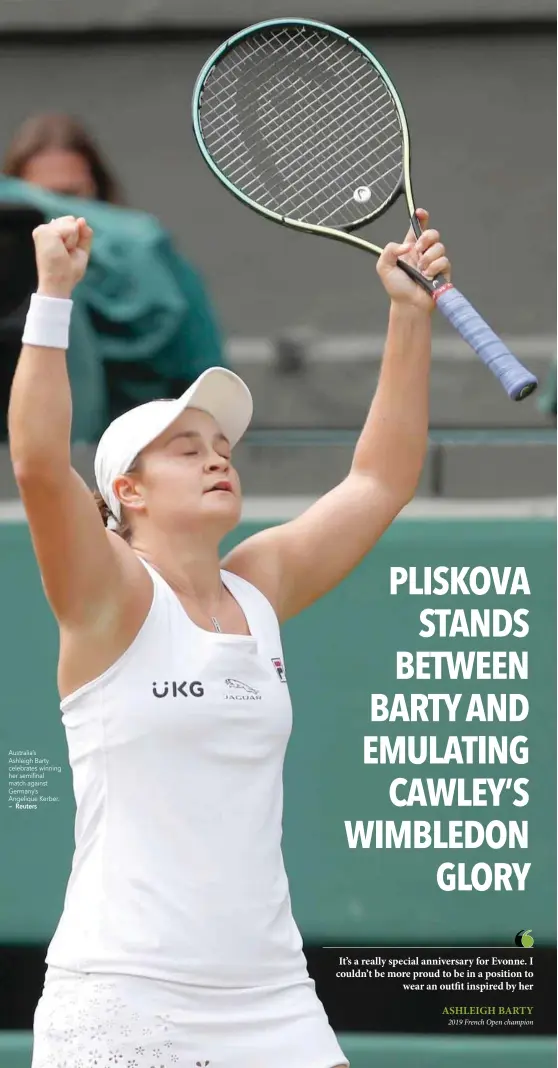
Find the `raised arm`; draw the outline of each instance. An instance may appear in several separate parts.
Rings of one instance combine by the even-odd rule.
[[[70,438],[72,411],[71,394],[66,365],[67,330],[73,289],[86,270],[92,234],[84,219],[64,217],[39,227],[34,231],[38,276],[38,310],[28,317],[23,346],[12,384],[8,415],[9,443],[13,469],[30,526],[32,540],[47,598],[59,622],[67,626],[105,627],[119,607],[124,586],[125,556],[130,551],[119,538],[106,532],[90,490],[71,466]]]
[[[294,520],[256,534],[232,550],[223,565],[254,582],[271,600],[281,621],[292,617],[334,587],[360,562],[415,493],[427,451],[432,298],[395,265],[401,255],[431,278],[441,272],[447,275],[451,269],[437,231],[425,230],[418,241],[410,230],[404,246],[389,244],[378,262],[378,272],[391,300],[388,331],[379,381],[365,425],[356,446],[350,471],[344,480]],[[426,211],[417,212],[423,226],[429,221]]]

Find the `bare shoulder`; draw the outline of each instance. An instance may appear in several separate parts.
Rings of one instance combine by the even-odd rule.
[[[117,558],[125,576],[135,586],[151,589],[152,582],[148,573],[137,554],[124,539],[113,531],[107,528],[106,531],[106,536],[111,547]]]
[[[137,618],[147,614],[152,599],[153,583],[147,570],[137,555],[125,540],[112,531],[106,529],[106,536],[112,551],[116,559],[120,580],[121,595],[114,614],[114,626],[117,631],[130,615]],[[108,620],[97,620],[97,628],[105,629]]]
[[[119,597],[85,625],[60,625],[60,652],[58,670],[58,687],[62,699],[102,674],[118,660],[134,641],[147,618],[153,598],[153,581],[136,554],[123,539],[111,531],[107,531],[107,538],[116,559],[121,579],[119,584],[120,592]]]
[[[277,541],[276,528],[268,528],[253,535],[241,542],[230,551],[221,562],[222,568],[247,580],[264,594],[273,607],[277,615],[281,614],[280,589],[280,565]]]

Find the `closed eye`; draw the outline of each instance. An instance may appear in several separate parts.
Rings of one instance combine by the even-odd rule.
[[[188,450],[181,454],[187,456],[194,456],[199,455],[199,450]],[[224,454],[218,453],[218,455],[229,463],[231,463],[232,457],[228,455]]]

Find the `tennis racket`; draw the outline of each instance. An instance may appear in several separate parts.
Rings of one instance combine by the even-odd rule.
[[[196,140],[207,164],[228,190],[261,215],[294,229],[338,239],[379,256],[383,250],[352,232],[383,215],[404,192],[414,235],[422,233],[414,204],[410,173],[410,139],[405,113],[395,87],[379,62],[364,46],[340,30],[312,20],[289,18],[259,22],[230,37],[211,55],[198,76],[193,95],[193,123]],[[397,265],[432,296],[438,308],[498,379],[512,400],[521,400],[537,388],[537,378],[527,371],[466,299],[442,274],[431,280],[399,258]]]

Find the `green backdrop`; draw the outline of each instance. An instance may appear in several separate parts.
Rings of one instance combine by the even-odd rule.
[[[449,1037],[339,1034],[338,1038],[344,1053],[350,1060],[351,1068],[449,1068],[470,1068],[473,1064],[477,1068],[556,1068],[556,1044],[552,1038],[511,1038]],[[3,1068],[30,1068],[32,1045],[31,1032],[0,1032],[0,1063]]]
[[[555,523],[544,520],[458,521],[398,520],[355,572],[339,587],[283,628],[283,648],[294,709],[294,725],[285,767],[284,851],[295,916],[306,940],[319,944],[356,941],[389,945],[512,945],[517,930],[531,927],[538,944],[555,942],[555,663]],[[7,750],[32,748],[64,769],[56,778],[63,801],[26,812],[3,806],[2,845],[3,868],[0,937],[3,941],[44,941],[51,937],[60,913],[72,855],[74,806],[56,689],[57,632],[44,599],[25,524],[0,525],[0,632],[2,636],[2,739],[7,762]],[[343,821],[362,819],[476,819],[486,822],[491,819],[529,819],[530,843],[528,850],[349,850]],[[528,734],[530,749],[529,765],[363,765],[363,737],[367,734]],[[370,723],[370,692],[524,692],[530,700],[530,717],[521,724],[425,724],[420,732],[415,725]],[[530,598],[486,596],[464,598],[389,596],[389,565],[424,567],[441,565],[526,566],[532,594]],[[388,782],[397,777],[529,777],[530,804],[519,810],[507,802],[499,808],[394,808],[388,800]],[[396,681],[396,649],[529,649],[529,681]],[[426,607],[529,608],[530,634],[523,642],[506,639],[419,639],[419,611]],[[444,893],[436,884],[436,868],[444,862],[532,862],[525,892]],[[227,541],[224,549],[261,527],[244,523]]]

